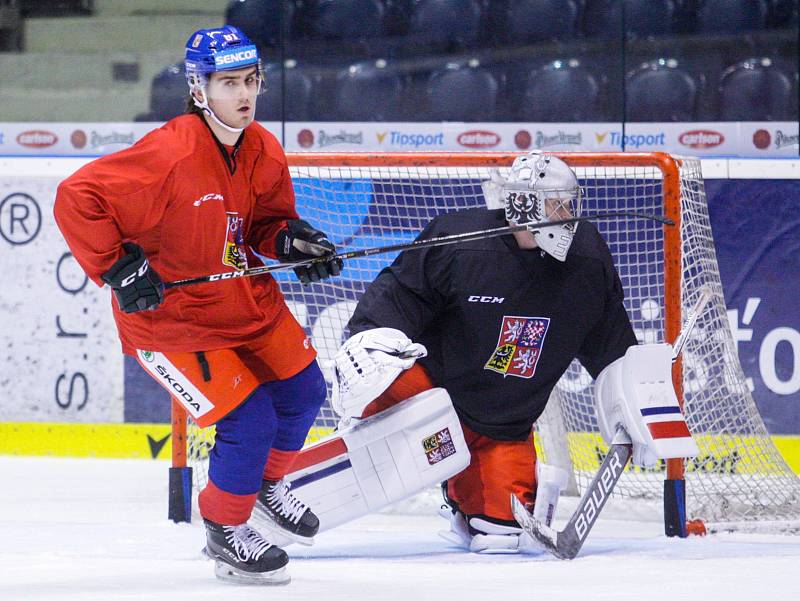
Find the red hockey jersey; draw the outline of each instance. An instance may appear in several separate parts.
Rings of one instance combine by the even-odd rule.
[[[292,184],[284,152],[275,137],[255,122],[246,128],[235,147],[222,146],[199,114],[179,116],[143,138],[131,148],[92,161],[60,184],[55,201],[55,218],[75,258],[95,284],[104,285],[100,277],[123,255],[122,242],[139,243],[154,268],[165,282],[261,265],[250,247],[265,256],[275,257],[275,238],[288,219],[297,219]],[[121,312],[113,300],[114,314],[125,353],[137,348],[164,351],[196,351],[237,346],[267,333],[287,309],[282,294],[271,275],[192,285],[167,291],[163,303],[156,310],[127,314]]]

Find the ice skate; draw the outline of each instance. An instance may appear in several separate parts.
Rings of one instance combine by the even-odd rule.
[[[255,530],[246,523],[234,526],[218,524],[205,519],[207,540],[206,555],[215,561],[215,575],[221,580],[245,584],[266,585],[281,585],[289,583],[290,577],[286,568],[288,557],[283,550],[268,542]]]
[[[290,484],[282,480],[264,480],[252,516],[254,524],[271,535],[276,535],[275,539],[280,542],[279,536],[288,542],[295,542],[305,545],[313,545],[314,537],[319,529],[319,520],[309,507],[294,496],[290,490]]]

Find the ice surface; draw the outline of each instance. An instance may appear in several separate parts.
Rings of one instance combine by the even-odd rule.
[[[320,535],[314,547],[289,546],[292,583],[285,587],[244,587],[216,581],[212,564],[199,554],[205,540],[201,523],[175,525],[166,519],[167,463],[142,461],[0,457],[0,601],[35,600],[237,600],[241,599],[400,600],[404,601],[526,599],[538,601],[575,600],[733,600],[762,601],[797,598],[800,593],[800,536],[724,534],[681,540],[664,538],[657,520],[646,522],[601,518],[577,559],[563,562],[548,555],[473,555],[451,547],[435,533],[445,522],[436,516],[432,501],[416,504],[423,515],[377,514]]]

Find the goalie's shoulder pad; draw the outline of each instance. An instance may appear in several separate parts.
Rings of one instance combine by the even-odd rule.
[[[427,351],[423,345],[415,343],[399,330],[391,328],[375,328],[358,333],[347,340],[334,358],[335,375],[331,403],[334,410],[338,415],[345,417],[359,417],[366,405],[385,391],[403,370],[410,368],[417,359],[427,355]]]
[[[598,376],[595,386],[598,410],[598,420],[602,436],[608,442],[612,441],[618,424],[623,425],[634,443],[646,445],[661,459],[696,456],[699,451],[688,429],[672,383],[672,347],[668,344],[631,345],[624,356],[607,366]]]

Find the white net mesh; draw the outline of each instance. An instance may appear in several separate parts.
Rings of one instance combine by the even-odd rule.
[[[664,299],[679,296],[683,314],[691,308],[701,287],[710,286],[713,295],[684,349],[684,393],[686,417],[702,453],[686,465],[688,515],[711,522],[782,521],[800,520],[800,483],[773,445],[745,382],[729,329],[698,160],[686,159],[680,168],[680,257],[682,278],[677,290],[665,285],[665,229],[655,221],[625,218],[595,222],[611,249],[626,293],[625,304],[640,342],[664,342],[667,325]],[[485,205],[480,183],[490,178],[490,160],[483,166],[458,167],[452,158],[437,164],[433,157],[419,157],[418,166],[339,167],[296,166],[292,168],[299,215],[329,234],[341,252],[412,241],[429,220],[439,213]],[[344,276],[303,288],[289,271],[276,274],[293,313],[312,336],[326,379],[330,382],[330,361],[346,336],[345,327],[361,294],[382,268],[394,259],[396,252],[346,261]],[[590,376],[575,361],[553,391],[568,435],[541,441],[546,461],[553,462],[555,453],[569,458],[580,492],[594,474],[606,450],[598,433],[594,409],[593,385]],[[625,210],[664,215],[666,183],[658,166],[614,166],[615,155],[609,154],[592,164],[584,160],[574,167],[584,191],[584,215]],[[629,469],[615,491],[622,497],[660,499],[663,489],[664,465],[652,470]],[[195,472],[195,491],[206,485],[208,451],[213,443],[213,433],[189,426],[188,459]],[[336,418],[326,402],[308,440],[316,439],[335,427]],[[616,155],[622,160],[630,162],[630,155]],[[296,154],[294,164],[304,159]]]

